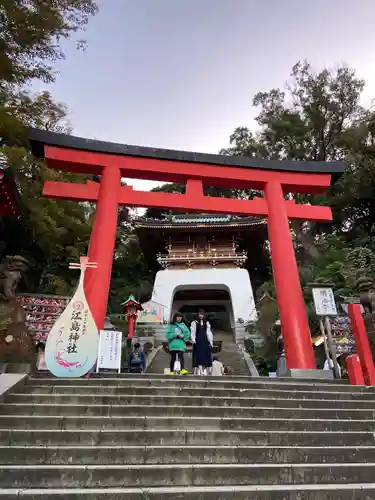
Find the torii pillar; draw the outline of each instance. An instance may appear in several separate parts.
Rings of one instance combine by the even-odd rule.
[[[143,148],[106,143],[39,131],[34,131],[32,141],[34,154],[44,157],[49,167],[83,173],[101,175],[100,183],[89,182],[82,184],[46,181],[43,192],[45,196],[80,201],[96,202],[97,206],[89,249],[90,260],[98,263],[98,268],[88,270],[85,285],[86,295],[99,330],[103,328],[106,313],[114,252],[119,205],[183,210],[189,212],[224,213],[239,215],[267,216],[272,263],[288,369],[309,370],[316,368],[315,359],[289,224],[289,220],[303,220],[332,221],[332,213],[329,207],[298,204],[285,198],[283,193],[323,193],[331,183],[331,176],[326,167],[318,162],[268,162],[264,160],[237,158]],[[134,191],[130,186],[121,186],[121,176],[145,179],[186,183],[186,194]],[[265,197],[251,200],[230,199],[204,196],[203,184],[223,187],[264,190]],[[330,167],[332,172],[341,173],[344,165],[337,163]]]
[[[93,315],[99,330],[103,329],[106,315],[112,268],[115,248],[118,214],[118,198],[121,182],[121,177],[120,168],[115,168],[105,167],[102,172],[96,204],[96,212],[93,224],[88,254],[89,260],[98,263],[97,269],[89,269],[86,271],[85,284],[85,293]]]

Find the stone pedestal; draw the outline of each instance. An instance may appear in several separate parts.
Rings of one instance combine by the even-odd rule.
[[[333,380],[334,376],[332,370],[305,369],[291,369],[286,372],[285,376],[295,378],[314,379],[329,380]]]
[[[32,339],[25,325],[25,315],[22,306],[18,305],[16,299],[0,300],[0,363],[5,364],[26,364],[35,366],[36,360],[35,348],[33,344]]]

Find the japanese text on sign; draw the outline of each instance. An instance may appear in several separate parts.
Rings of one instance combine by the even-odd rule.
[[[326,288],[313,288],[312,293],[313,291],[313,297],[316,314],[319,316],[337,316],[337,310],[333,290],[325,287]]]
[[[121,364],[122,331],[110,331],[102,330],[100,332],[97,371],[100,369],[113,369],[120,370]]]

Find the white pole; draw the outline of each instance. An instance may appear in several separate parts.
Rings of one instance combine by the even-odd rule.
[[[336,350],[335,346],[333,342],[331,324],[330,320],[328,316],[326,316],[325,319],[325,325],[327,333],[327,337],[328,343],[332,357],[332,359],[334,367],[334,373],[336,377],[336,378],[340,378],[340,372],[337,360],[336,351]]]
[[[118,372],[120,375],[121,371],[121,365],[122,347],[122,332],[117,332],[119,339],[118,345],[119,347],[118,364]]]
[[[96,370],[97,374],[99,372],[99,368],[101,352],[101,339],[102,335],[101,334],[101,330],[99,333],[99,340],[98,353],[98,357],[97,361]]]

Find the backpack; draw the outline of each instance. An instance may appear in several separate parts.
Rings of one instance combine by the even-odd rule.
[[[137,350],[132,353],[131,364],[132,365],[140,365],[142,363],[141,354],[140,356],[140,351]]]

